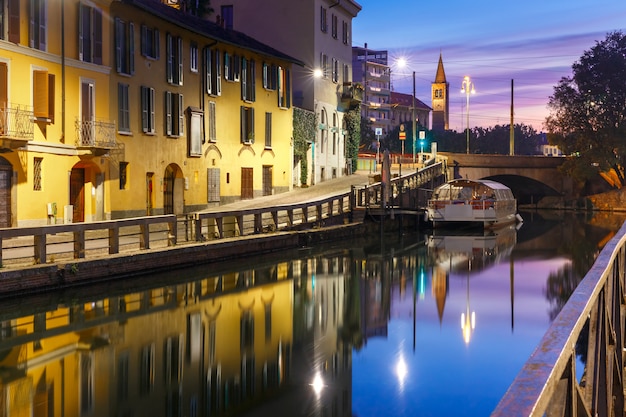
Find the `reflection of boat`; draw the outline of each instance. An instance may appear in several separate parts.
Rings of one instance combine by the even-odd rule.
[[[494,231],[461,234],[455,233],[440,234],[428,236],[427,241],[429,252],[436,266],[448,272],[454,269],[462,269],[468,266],[468,258],[472,260],[473,269],[477,271],[496,263],[510,255],[516,243],[517,231],[512,224]]]
[[[463,223],[480,224],[486,227],[492,227],[503,224],[514,222],[520,218],[517,214],[516,200],[509,188],[498,182],[487,180],[478,180],[456,179],[448,182],[435,189],[431,198],[428,203],[427,212],[428,220],[432,222],[435,227],[451,223]]]

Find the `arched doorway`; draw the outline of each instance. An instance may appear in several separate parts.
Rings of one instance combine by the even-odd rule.
[[[72,205],[72,222],[96,221],[104,219],[104,177],[95,164],[88,162],[81,161],[72,168],[70,175],[70,199],[69,204]]]
[[[182,214],[184,210],[183,190],[184,184],[184,180],[181,169],[175,164],[171,164],[166,167],[164,174],[163,201],[163,210],[164,214]]]
[[[12,166],[6,159],[0,157],[0,227],[12,227],[12,217],[11,210],[12,202],[11,195],[13,171]]]

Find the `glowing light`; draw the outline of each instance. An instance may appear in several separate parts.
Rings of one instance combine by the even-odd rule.
[[[407,376],[408,372],[407,366],[405,361],[403,355],[400,355],[396,364],[395,369],[396,374],[400,387],[403,387]]]
[[[319,396],[324,386],[321,376],[318,372],[314,378],[313,382],[310,384],[313,388],[314,392]]]
[[[321,78],[323,74],[322,70],[319,68],[315,68],[313,72],[313,76],[316,78]]]

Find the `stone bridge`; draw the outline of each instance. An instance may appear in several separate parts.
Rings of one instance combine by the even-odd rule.
[[[557,168],[566,160],[561,157],[492,155],[475,154],[466,154],[439,152],[437,154],[448,158],[448,178],[490,179],[507,185],[511,190],[520,204],[529,204],[538,202],[541,198],[550,196],[570,199],[574,197],[573,184],[572,179],[563,175]]]

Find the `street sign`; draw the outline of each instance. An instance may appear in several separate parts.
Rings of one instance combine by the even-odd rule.
[[[381,136],[382,134],[382,128],[375,128],[375,135],[377,136]]]
[[[399,134],[399,140],[405,140],[406,138],[406,132],[400,131]]]

